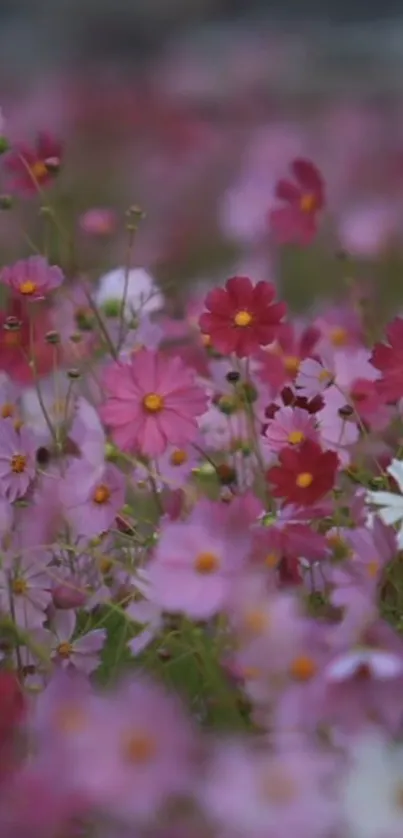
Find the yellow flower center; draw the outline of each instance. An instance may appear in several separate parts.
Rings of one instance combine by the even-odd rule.
[[[22,282],[19,288],[20,293],[25,296],[30,296],[34,294],[37,288],[37,286],[35,282],[31,280],[27,280],[23,282]]]
[[[368,562],[367,568],[368,574],[370,578],[374,578],[377,576],[379,569],[379,562],[376,560],[372,560]]]
[[[12,592],[16,595],[23,595],[26,591],[28,586],[27,585],[26,581],[22,578],[17,577],[17,578],[13,580],[11,587],[12,587]]]
[[[324,383],[331,380],[332,379],[332,375],[327,369],[323,369],[320,373],[318,377],[318,379],[320,383]]]
[[[86,715],[83,709],[73,704],[68,705],[63,705],[57,709],[54,718],[55,727],[61,732],[67,734],[71,733],[72,734],[81,732],[85,727],[87,719]]]
[[[99,560],[99,568],[102,574],[106,574],[109,573],[112,568],[113,564],[112,560],[108,557],[106,556],[102,556]]]
[[[305,213],[310,213],[314,211],[317,205],[316,196],[312,193],[306,193],[301,197],[300,204],[301,211]]]
[[[38,160],[30,166],[30,170],[33,176],[36,180],[40,180],[48,174],[48,170],[44,161]]]
[[[146,411],[150,413],[156,413],[160,412],[163,408],[164,404],[164,400],[159,394],[155,393],[150,393],[143,397],[143,405]]]
[[[10,403],[6,403],[2,406],[1,413],[2,418],[8,418],[13,416],[15,411],[15,406]]]
[[[243,619],[243,624],[246,631],[259,636],[268,626],[268,617],[267,612],[257,607],[246,612]]]
[[[58,645],[57,649],[57,653],[61,658],[66,659],[70,658],[71,654],[73,650],[72,644],[68,642],[63,642]]]
[[[214,572],[218,569],[219,565],[219,560],[216,555],[210,552],[201,552],[197,557],[195,563],[195,568],[198,573],[207,575]]]
[[[297,356],[293,356],[285,356],[283,360],[284,366],[286,371],[290,374],[296,374],[299,368],[300,362],[299,358]]]
[[[295,796],[296,790],[295,780],[290,776],[279,766],[272,769],[267,771],[260,786],[263,798],[273,804],[287,805],[292,801]]]
[[[93,501],[97,504],[101,505],[105,503],[109,500],[111,493],[109,488],[105,484],[101,484],[97,486],[93,494]]]
[[[278,556],[276,553],[272,552],[266,556],[264,561],[266,566],[272,569],[276,568],[278,563]]]
[[[187,462],[188,458],[186,451],[178,449],[171,453],[170,460],[171,465],[176,466],[180,466]]]
[[[312,484],[313,480],[313,476],[312,474],[308,472],[303,472],[305,473],[301,473],[297,476],[296,483],[299,488],[307,488]]]
[[[21,454],[17,454],[12,456],[11,461],[11,469],[13,473],[20,474],[24,472],[26,468],[27,460],[26,456]]]
[[[246,327],[250,325],[252,321],[252,316],[249,312],[245,310],[240,310],[242,311],[237,312],[234,318],[234,321],[237,327]]]
[[[305,439],[303,431],[296,430],[289,433],[288,438],[288,442],[293,445],[299,444]]]
[[[330,339],[333,345],[337,347],[345,346],[348,340],[348,334],[345,328],[341,326],[334,326],[330,331]]]
[[[150,762],[156,753],[156,744],[155,739],[145,733],[135,732],[130,734],[124,744],[124,754],[128,762],[132,764],[144,764]]]
[[[201,336],[202,343],[205,348],[206,348],[210,347],[212,342],[211,340],[211,336],[205,333],[202,333]]]
[[[261,671],[259,668],[252,666],[245,666],[242,671],[242,675],[245,680],[258,680],[261,676]]]
[[[317,666],[314,660],[307,655],[301,655],[296,657],[292,663],[290,669],[290,673],[293,678],[298,681],[308,681],[316,674]]]

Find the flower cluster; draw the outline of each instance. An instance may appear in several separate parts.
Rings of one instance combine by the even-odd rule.
[[[223,283],[213,275],[207,288],[181,299],[181,317],[174,316],[165,287],[146,269],[128,262],[89,281],[69,258],[47,259],[59,246],[1,267],[0,283],[5,302],[0,327],[0,838],[142,838],[184,834],[281,838],[296,832],[308,837],[396,838],[403,828],[403,668],[401,551],[403,547],[403,315],[395,314],[383,333],[369,329],[378,312],[370,296],[365,309],[357,304],[358,286],[351,280],[343,303],[322,305],[299,319],[292,314],[292,299],[284,302],[275,277],[251,276],[238,264]],[[315,164],[301,157],[291,160],[292,181],[280,177],[262,215],[268,249],[285,243],[307,247],[317,236],[327,209],[327,183]],[[33,148],[13,144],[3,160],[14,194],[38,202],[62,172],[63,149],[57,141],[43,133]],[[111,237],[120,221],[108,208],[89,208],[80,221],[79,232],[96,240]],[[142,213],[134,206],[128,212],[129,255]],[[41,214],[63,230],[55,209]]]

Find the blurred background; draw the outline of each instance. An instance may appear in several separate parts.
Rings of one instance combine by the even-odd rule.
[[[403,11],[399,0],[337,0],[190,0],[0,0],[0,94],[6,134],[12,141],[34,142],[37,131],[46,130],[63,143],[62,168],[49,198],[69,241],[74,241],[74,259],[55,235],[50,238],[51,254],[69,269],[96,279],[102,271],[121,265],[127,252],[126,209],[137,204],[146,212],[130,257],[134,265],[146,266],[179,305],[184,286],[214,284],[235,271],[276,280],[297,311],[326,294],[339,295],[351,273],[374,286],[380,307],[390,307],[402,298],[401,232],[403,220]],[[328,211],[318,244],[307,252],[288,247],[279,252],[271,239],[266,217],[273,205],[275,183],[296,156],[310,157],[322,171],[327,185]],[[0,241],[3,262],[21,255],[28,249],[27,237],[42,242],[45,223],[37,201],[17,200],[16,211],[1,214]],[[111,211],[108,223],[95,225],[85,214],[91,209]],[[10,185],[3,173],[2,192],[10,192]]]

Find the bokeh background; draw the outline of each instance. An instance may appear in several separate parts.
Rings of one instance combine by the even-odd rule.
[[[123,264],[127,253],[126,210],[135,203],[145,211],[131,258],[132,263],[149,269],[179,309],[185,288],[220,282],[235,271],[275,280],[295,310],[305,309],[324,297],[341,295],[352,277],[371,286],[379,315],[399,305],[402,298],[403,146],[403,16],[399,0],[322,2],[315,0],[110,0],[2,0],[0,7],[0,98],[9,139],[31,141],[38,130],[48,130],[64,142],[63,162],[59,178],[45,199],[17,202],[14,212],[1,212],[0,234],[1,260],[8,261],[29,251],[27,236],[38,245],[45,239],[52,255],[68,270],[96,279],[105,270]],[[273,205],[275,183],[295,156],[309,156],[322,170],[327,183],[328,209],[318,244],[307,252],[288,247],[280,251],[272,240],[266,217]],[[109,230],[93,233],[87,229],[82,214],[93,208],[111,209],[115,214]],[[51,205],[65,231],[63,242],[40,210],[44,203]],[[2,174],[1,192],[8,192],[7,180]]]

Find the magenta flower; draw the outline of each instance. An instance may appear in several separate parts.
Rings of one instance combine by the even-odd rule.
[[[35,301],[44,299],[48,294],[57,288],[63,283],[64,277],[60,268],[55,265],[51,266],[44,257],[35,255],[23,260],[18,261],[13,265],[4,267],[0,273],[0,282],[9,287],[15,296],[27,301]]]
[[[94,537],[108,531],[113,524],[116,516],[124,504],[125,496],[125,478],[121,471],[114,466],[109,464],[92,472],[85,462],[75,462],[68,470],[59,487],[61,502],[65,517],[78,536]]]
[[[73,640],[72,638],[76,629],[76,616],[72,610],[64,610],[56,612],[51,622],[50,638],[52,647],[52,660],[62,668],[73,667],[89,675],[100,665],[100,654],[106,639],[106,629],[95,629]]]
[[[182,447],[195,438],[198,429],[197,420],[206,410],[207,398],[202,388],[196,384],[193,371],[186,367],[179,357],[171,358],[165,357],[161,352],[142,349],[131,357],[127,363],[114,363],[105,371],[104,382],[107,399],[101,410],[101,418],[110,429],[115,443],[124,450],[135,451],[148,456],[155,457],[163,454],[169,444]]]
[[[34,439],[28,428],[22,427],[18,432],[10,418],[0,423],[0,493],[11,502],[25,495],[36,473],[36,467]]]

